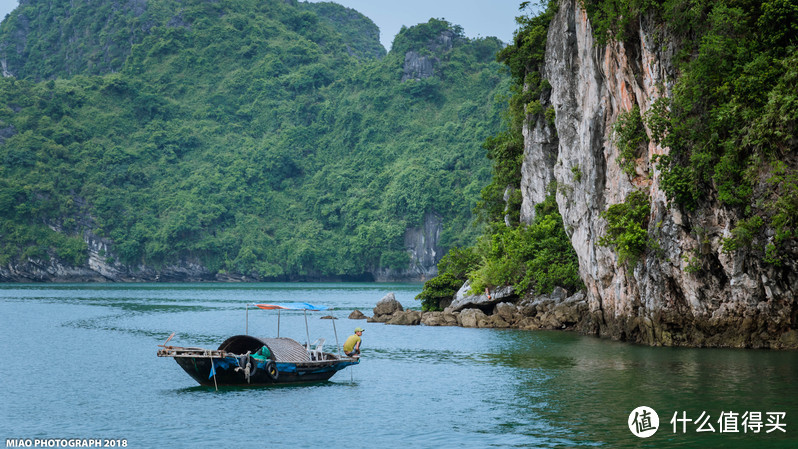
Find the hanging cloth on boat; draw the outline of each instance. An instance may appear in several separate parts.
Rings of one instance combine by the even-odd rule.
[[[266,362],[270,360],[271,354],[271,352],[268,347],[264,345],[253,354],[252,357],[258,361],[262,362]]]
[[[231,358],[218,359],[212,358],[212,362],[210,371],[208,379],[211,379],[216,373],[216,369],[219,368],[225,370],[229,368],[235,360]]]

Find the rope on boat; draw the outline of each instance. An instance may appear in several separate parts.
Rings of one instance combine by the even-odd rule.
[[[248,356],[246,367],[244,371],[245,377],[247,381],[248,385],[250,383],[251,369],[251,362]]]
[[[251,383],[250,377],[253,375],[257,368],[253,369],[251,361],[250,352],[249,350],[245,355],[247,362],[245,367],[242,367],[239,357],[232,357],[236,362],[237,366],[235,369],[236,372],[241,371],[243,368],[245,378],[247,381],[247,383]]]

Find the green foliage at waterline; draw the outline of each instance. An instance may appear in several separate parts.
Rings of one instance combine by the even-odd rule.
[[[513,43],[502,50],[498,57],[510,70],[514,82],[509,102],[509,111],[505,119],[506,131],[487,140],[485,146],[493,163],[493,177],[490,185],[483,189],[480,216],[487,223],[486,232],[475,247],[481,259],[480,265],[469,273],[472,292],[480,292],[487,288],[512,285],[519,296],[529,292],[545,294],[560,286],[572,292],[583,287],[578,271],[578,260],[567,235],[555,199],[556,186],[552,185],[545,201],[535,206],[535,220],[528,225],[518,222],[521,204],[520,191],[520,169],[523,158],[522,126],[524,122],[533,123],[542,116],[549,126],[553,126],[553,107],[547,105],[551,87],[541,72],[544,63],[546,41],[550,22],[557,10],[557,1],[540,3],[538,13],[517,17],[519,28],[515,33]],[[506,199],[498,192],[510,192]],[[529,2],[523,2],[522,10],[529,6]]]
[[[247,275],[265,279],[309,277],[357,277],[377,269],[402,269],[409,265],[403,237],[407,229],[421,226],[429,215],[443,222],[440,245],[444,247],[473,244],[478,231],[470,226],[472,210],[491,172],[479,144],[500,129],[501,106],[494,98],[508,91],[508,79],[494,59],[502,44],[495,38],[468,40],[456,26],[435,19],[404,31],[425,38],[445,28],[455,32],[450,48],[400,35],[403,44],[435,57],[434,77],[401,83],[405,55],[392,52],[381,57],[376,33],[363,35],[357,27],[370,28],[368,19],[332,4],[317,6],[280,1],[152,1],[135,20],[147,22],[146,31],[128,39],[128,55],[115,73],[95,74],[95,70],[49,72],[66,45],[81,45],[87,53],[103,51],[103,43],[91,40],[60,42],[38,60],[11,67],[30,76],[0,79],[0,262],[58,258],[71,264],[86,263],[85,235],[92,234],[110,243],[106,256],[109,262],[160,267],[183,261],[197,262],[212,271]],[[0,39],[13,39],[23,18],[33,32],[45,32],[32,11],[60,24],[75,20],[28,2],[0,25]],[[112,9],[109,26],[133,13]],[[29,45],[29,56],[34,48],[46,53],[45,45]],[[27,41],[50,38],[30,34]]]
[[[441,310],[441,304],[452,299],[468,278],[468,273],[479,267],[481,259],[474,247],[463,248],[454,247],[438,262],[438,275],[424,283],[422,291],[415,298],[421,301],[423,310],[428,311]]]
[[[536,217],[530,225],[521,224],[515,227],[493,226],[493,232],[482,237],[476,246],[476,252],[481,256],[481,265],[469,274],[472,292],[480,292],[497,287],[511,285],[518,294],[532,291],[536,294],[547,294],[559,286],[571,292],[584,288],[578,270],[578,260],[563,226],[563,222],[555,200],[555,195],[552,191],[547,197],[545,201],[536,205]]]

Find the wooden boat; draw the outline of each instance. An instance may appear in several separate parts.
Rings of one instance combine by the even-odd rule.
[[[216,350],[194,347],[171,346],[167,344],[176,335],[172,333],[156,354],[160,357],[171,357],[195,380],[202,386],[259,386],[308,382],[317,382],[329,380],[335,373],[345,368],[359,363],[359,358],[344,357],[323,350],[324,339],[318,339],[314,345],[303,345],[290,338],[258,338],[248,335],[238,335],[228,338]],[[257,307],[265,309],[314,310],[325,310],[321,307],[304,304],[297,306],[287,306],[256,304]],[[265,346],[268,357],[257,354]]]

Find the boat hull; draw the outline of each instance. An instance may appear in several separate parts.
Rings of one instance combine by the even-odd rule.
[[[329,360],[314,362],[293,363],[289,362],[280,362],[274,363],[277,375],[270,374],[267,363],[251,359],[249,377],[238,359],[232,357],[220,358],[188,357],[175,357],[176,362],[188,374],[202,386],[265,386],[283,384],[318,382],[329,380],[335,373],[342,369],[359,363],[359,360]]]

